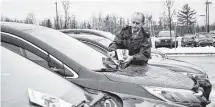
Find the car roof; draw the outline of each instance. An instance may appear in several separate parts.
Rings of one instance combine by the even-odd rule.
[[[69,103],[77,105],[79,103],[84,100],[85,100],[85,94],[84,90],[83,90],[74,84],[66,80],[58,75],[54,73],[49,71],[46,69],[27,59],[1,46],[1,52],[2,56],[1,61],[2,61],[1,66],[1,77],[2,85],[1,89],[2,97],[1,102],[2,106],[12,107],[16,106],[23,107],[27,107],[32,106],[29,102],[28,93],[28,89],[32,89],[61,99]],[[72,96],[76,96],[75,98]]]
[[[115,35],[112,34],[112,33],[104,31],[92,29],[64,29],[59,31],[61,31],[61,32],[69,34],[70,33],[78,34],[83,33],[91,34],[99,36],[112,40],[114,40],[115,36]]]
[[[39,26],[34,26],[31,24],[15,23],[13,22],[1,22],[1,25],[10,27],[18,30],[21,31],[33,30],[36,29],[43,28],[45,27]]]

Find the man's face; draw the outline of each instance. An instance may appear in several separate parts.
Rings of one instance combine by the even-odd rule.
[[[143,25],[142,20],[142,15],[134,14],[132,17],[131,22],[132,20],[132,24],[131,24],[133,32],[136,32],[140,30]]]

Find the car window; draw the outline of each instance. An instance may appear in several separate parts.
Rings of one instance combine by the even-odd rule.
[[[7,43],[3,42],[1,42],[1,45],[6,48],[20,55],[23,55],[22,52],[21,48],[17,46]]]
[[[39,65],[40,65],[58,74],[63,77],[67,78],[68,77],[72,77],[74,76],[74,72],[71,72],[71,69],[68,67],[63,65],[63,63],[51,55],[48,55],[48,59],[46,59],[46,60],[35,54],[27,50],[25,50],[26,54],[26,57]]]
[[[64,73],[64,77],[67,78],[74,77],[75,75],[74,76],[74,72],[72,72],[73,70],[68,67],[69,66],[64,65],[64,71],[65,69]]]
[[[27,50],[25,50],[26,56],[27,58],[40,65],[48,69],[49,69],[48,62],[42,58],[35,54]]]
[[[47,52],[33,44],[25,40],[14,35],[10,37],[16,38],[17,41],[19,40],[19,41],[19,43],[26,44],[24,45],[20,45],[20,47],[12,44],[13,42],[7,43],[1,42],[3,47],[7,48],[17,53],[41,66],[47,69],[55,72],[56,73],[60,74],[65,77],[66,72],[70,72],[66,74],[68,75],[66,76],[71,76],[78,77],[78,75],[73,71],[67,67],[68,68],[64,70],[65,66],[62,62],[58,60]],[[16,41],[14,44],[18,43]],[[72,78],[74,77],[69,77]],[[21,40],[21,42],[20,41]]]

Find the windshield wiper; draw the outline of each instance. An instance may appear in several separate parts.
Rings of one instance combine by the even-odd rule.
[[[99,101],[106,96],[102,93],[98,93],[98,95],[89,103],[85,100],[81,102],[81,103],[76,106],[71,106],[74,107],[92,107],[93,106]]]
[[[118,71],[118,69],[110,68],[101,68],[103,69],[94,70],[92,71],[101,72],[114,72]]]

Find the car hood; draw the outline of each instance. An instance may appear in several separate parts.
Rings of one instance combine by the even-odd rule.
[[[148,65],[145,69],[147,69],[139,76],[133,76],[133,77],[125,75],[108,72],[103,73],[110,79],[110,80],[118,82],[123,82],[137,84],[143,86],[150,86],[161,87],[170,88],[187,89],[192,89],[194,85],[194,81],[188,77],[180,73],[173,72],[167,69],[162,68],[158,67],[156,67]],[[126,72],[125,70],[124,72]]]
[[[195,73],[196,74],[206,74],[206,72],[201,68],[197,66],[190,63],[178,60],[167,58],[153,58],[151,59],[150,59],[148,63],[153,66],[163,67],[177,72]]]
[[[184,107],[186,106],[176,104],[171,102],[166,102],[152,99],[141,97],[130,95],[119,93],[113,93],[117,95],[122,99],[123,103],[123,107],[155,107],[159,106],[160,107]]]
[[[201,41],[208,41],[209,42],[213,40],[210,38],[200,38],[195,40],[200,42]]]

